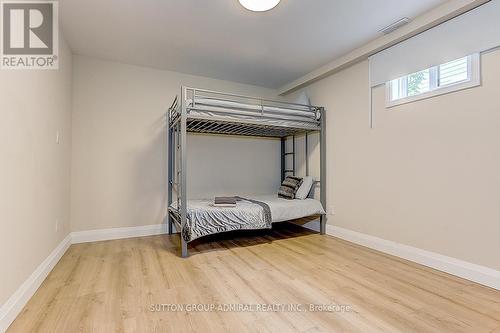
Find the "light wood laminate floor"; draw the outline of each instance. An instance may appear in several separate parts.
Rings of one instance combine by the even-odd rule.
[[[322,236],[297,226],[286,223],[277,225],[273,231],[232,233],[195,243],[189,258],[183,259],[177,256],[178,237],[167,235],[72,245],[7,332],[225,332],[376,332],[500,332],[500,292],[465,280],[343,241],[329,236]],[[151,311],[154,304],[165,304],[160,310],[169,310],[166,304],[195,304],[300,304],[308,310],[310,304],[333,304],[349,306],[344,311],[322,312],[305,311],[273,312],[219,312]]]

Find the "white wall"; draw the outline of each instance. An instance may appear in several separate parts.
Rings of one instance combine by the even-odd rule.
[[[1,112],[0,131],[0,260],[2,264],[0,272],[0,305],[4,303],[69,233],[70,211],[71,105],[71,89],[72,55],[65,41],[61,37],[60,46],[60,70],[0,70],[0,108]],[[56,144],[56,131],[60,131],[60,143]],[[56,232],[56,220],[60,221]]]
[[[73,129],[71,219],[72,231],[157,224],[162,223],[166,213],[166,139],[165,114],[175,95],[180,93],[180,86],[184,85],[272,98],[275,92],[268,89],[176,73],[109,62],[82,56],[74,56]],[[254,194],[275,192],[280,184],[280,144],[278,140],[269,139],[225,138],[214,136],[188,135],[188,160],[189,168],[188,197],[193,198],[212,197],[217,194]]]
[[[373,90],[375,129],[368,129],[368,65],[365,61],[306,87],[313,103],[327,107],[328,207],[335,207],[335,215],[329,217],[330,224],[464,260],[500,270],[500,99],[500,51],[482,55],[482,86],[388,109],[384,105],[384,86]]]

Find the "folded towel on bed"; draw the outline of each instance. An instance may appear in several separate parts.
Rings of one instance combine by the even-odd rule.
[[[236,203],[236,198],[234,197],[215,197],[214,202],[216,205],[219,204],[231,204],[235,205]]]

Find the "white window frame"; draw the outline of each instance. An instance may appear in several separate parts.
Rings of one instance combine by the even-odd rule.
[[[391,108],[400,105],[405,104],[446,94],[475,87],[480,86],[481,82],[480,53],[477,53],[472,55],[468,56],[468,78],[462,81],[442,86],[436,86],[437,80],[431,80],[431,86],[429,91],[412,96],[407,96],[396,100],[392,100],[392,81],[386,82],[386,108]],[[430,76],[437,76],[439,65],[430,68]]]

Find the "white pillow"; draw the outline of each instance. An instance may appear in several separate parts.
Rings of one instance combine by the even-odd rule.
[[[298,199],[303,200],[307,198],[314,182],[313,177],[309,176],[303,177],[303,181],[301,185],[295,194],[295,198]]]

